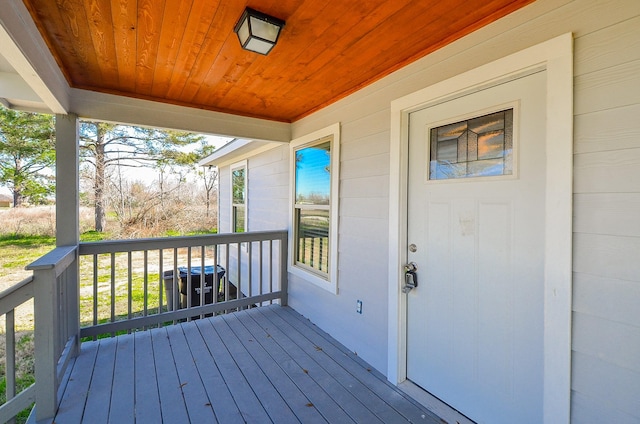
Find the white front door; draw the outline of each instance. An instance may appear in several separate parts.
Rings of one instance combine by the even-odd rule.
[[[543,419],[543,366],[545,178],[546,71],[541,71],[410,113],[409,121],[408,240],[407,259],[416,264],[418,286],[407,294],[407,378],[425,390],[479,423],[540,423]]]

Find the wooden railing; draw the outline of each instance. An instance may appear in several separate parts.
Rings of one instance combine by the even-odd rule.
[[[30,419],[50,421],[56,413],[64,375],[73,358],[79,353],[81,339],[107,336],[165,325],[213,314],[275,302],[287,305],[287,231],[282,231],[261,232],[82,243],[77,246],[58,247],[27,267],[33,275],[0,294],[0,315],[5,315],[7,324],[7,402],[0,407],[0,422],[11,421],[19,412],[35,403]],[[15,395],[15,346],[14,309],[34,298],[35,384]],[[200,281],[206,281],[201,291]]]
[[[33,271],[34,315],[35,367],[36,421],[52,417],[57,409],[59,388],[70,361],[76,356],[79,350],[78,287],[78,269],[77,246],[58,247],[29,265],[27,269]]]
[[[179,321],[275,301],[287,304],[287,231],[282,231],[258,232],[97,242],[80,244],[81,294],[81,337],[104,337]],[[207,282],[202,290],[201,281]]]
[[[6,402],[0,408],[0,422],[2,423],[11,421],[19,413],[30,406],[35,400],[35,386],[33,384],[16,395],[16,342],[15,319],[15,310],[20,306],[25,304],[33,298],[33,277],[31,276],[14,285],[0,294],[0,316],[5,315],[5,372],[6,384],[5,388]]]

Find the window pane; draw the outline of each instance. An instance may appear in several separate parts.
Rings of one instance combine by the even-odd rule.
[[[296,215],[296,262],[307,266],[324,273],[328,273],[329,249],[329,210],[324,210],[302,209],[296,208]]]
[[[296,204],[320,205],[328,205],[330,197],[330,142],[326,142],[318,145],[297,150],[295,153],[296,178],[295,183],[295,199]]]
[[[240,168],[232,171],[232,183],[233,199],[232,203],[237,204],[245,204],[245,168]]]
[[[429,178],[433,180],[489,176],[510,175],[513,171],[513,108],[503,111],[431,129],[430,134],[430,148],[431,156],[429,166]]]
[[[245,232],[245,205],[233,205],[233,232]]]

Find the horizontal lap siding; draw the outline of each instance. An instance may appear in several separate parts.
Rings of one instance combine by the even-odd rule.
[[[227,233],[231,231],[230,201],[231,203],[230,194],[230,167],[219,169],[218,194],[218,233]]]
[[[250,231],[271,230],[280,230],[288,228],[289,177],[289,151],[288,146],[280,146],[248,159],[248,227]]]
[[[338,296],[331,294],[294,277],[290,284],[290,304],[322,328],[330,330],[331,334],[354,351],[364,356],[376,369],[384,371],[386,366],[387,320],[387,307],[386,294],[389,173],[389,104],[381,108],[369,107],[366,112],[357,108],[330,120],[341,123],[338,248]],[[359,299],[362,303],[362,314],[356,314],[356,303]]]
[[[640,4],[637,0],[540,0],[410,65],[334,104],[291,125],[294,139],[337,122],[341,122],[340,216],[339,227],[339,295],[333,295],[296,278],[290,280],[290,301],[292,306],[382,371],[386,370],[387,332],[387,248],[389,169],[390,104],[393,100],[502,57],[571,31],[575,38],[574,75],[574,311],[572,389],[572,416],[574,422],[640,422],[639,357],[640,297],[640,105]],[[286,192],[284,177],[263,184],[261,195],[266,203]],[[250,157],[250,200],[255,176]],[[363,300],[363,315],[355,313],[356,300]],[[288,217],[288,209],[277,207],[283,217]]]
[[[575,40],[574,236],[574,312],[573,317],[572,422],[598,422],[639,423],[640,419],[640,221],[640,88],[640,2],[611,2],[610,8],[614,9],[623,3],[636,5],[627,19],[587,33]]]

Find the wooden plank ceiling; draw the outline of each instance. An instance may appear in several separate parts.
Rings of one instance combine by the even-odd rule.
[[[535,0],[368,0],[348,1],[300,0],[23,0],[67,79],[72,87],[278,121],[292,122],[320,109],[415,60]],[[246,6],[285,20],[286,24],[277,45],[267,57],[241,49],[233,28]]]

